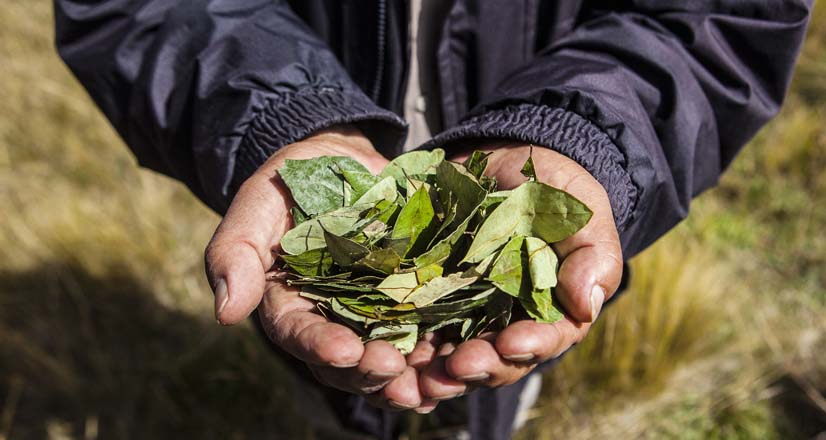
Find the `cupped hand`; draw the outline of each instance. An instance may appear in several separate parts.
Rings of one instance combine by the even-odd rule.
[[[538,363],[556,357],[583,339],[600,312],[603,304],[618,288],[622,276],[623,262],[619,239],[608,198],[604,188],[585,169],[569,158],[543,147],[533,147],[532,152],[538,180],[571,193],[592,209],[594,215],[585,227],[569,238],[553,245],[561,260],[555,295],[565,310],[565,319],[552,324],[540,323],[530,320],[513,322],[499,333],[488,333],[454,347],[450,345],[410,354],[416,356],[430,352],[436,353],[421,371],[420,386],[422,394],[428,399],[442,400],[460,395],[475,386],[497,387],[514,383],[530,372]],[[527,179],[519,171],[531,153],[531,146],[498,144],[490,147],[491,154],[486,174],[497,178],[500,189],[513,189]],[[463,161],[468,155],[460,154],[452,160]]]
[[[273,251],[292,224],[289,212],[292,205],[290,193],[276,172],[289,159],[306,159],[325,155],[350,157],[377,174],[388,162],[357,129],[350,128],[335,128],[320,133],[281,149],[256,171],[240,188],[205,252],[206,272],[215,294],[215,314],[219,324],[230,325],[240,322],[257,308],[261,322],[269,337],[276,345],[307,364],[319,381],[329,386],[353,393],[372,394],[371,399],[375,404],[401,408],[416,408],[422,403],[416,370],[407,366],[404,356],[386,341],[374,341],[366,344],[349,328],[329,321],[318,312],[313,302],[299,296],[298,291],[276,279],[267,279],[266,274],[274,264]]]

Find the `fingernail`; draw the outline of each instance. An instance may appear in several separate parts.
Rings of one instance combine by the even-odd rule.
[[[510,361],[517,362],[526,362],[531,361],[535,359],[535,355],[532,353],[522,353],[524,354],[504,355],[501,356]]]
[[[599,314],[601,310],[603,303],[605,299],[605,291],[601,286],[597,284],[592,289],[590,298],[591,318],[591,322],[595,321]]]
[[[465,393],[456,393],[446,396],[436,397],[432,397],[432,400],[441,401],[449,400],[460,396],[464,394]]]
[[[366,380],[370,382],[385,382],[394,378],[398,377],[401,373],[389,373],[369,371],[365,376]]]
[[[431,413],[435,408],[436,407],[429,407],[425,408],[414,408],[414,411],[419,414],[423,415]]]
[[[228,300],[227,285],[225,279],[222,278],[216,283],[214,297],[215,303],[215,318],[218,323],[223,325],[220,318],[221,313],[227,304]]]
[[[351,368],[356,366],[360,363],[359,362],[347,363],[342,363],[330,362],[330,365],[336,368]]]
[[[482,381],[487,380],[490,376],[491,375],[485,372],[481,373],[457,377],[457,380],[464,381]]]
[[[408,405],[410,404],[405,404],[392,400],[388,400],[388,404],[393,407],[399,409],[412,409],[416,408],[421,404],[416,404]]]

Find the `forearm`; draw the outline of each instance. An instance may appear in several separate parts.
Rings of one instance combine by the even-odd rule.
[[[350,79],[333,54],[290,9],[286,2],[250,0],[199,0],[184,2],[169,0],[129,0],[89,1],[55,0],[57,45],[59,52],[142,164],[180,180],[216,211],[224,212],[239,185],[277,150],[325,128],[344,123],[359,124],[367,136],[384,143],[399,142],[403,133],[403,120],[374,104]]]
[[[449,143],[472,138],[500,137],[546,146],[573,158],[595,176],[608,192],[627,258],[636,254],[687,215],[691,198],[714,183],[735,154],[780,107],[804,33],[811,2],[783,2],[746,2],[714,5],[659,2],[653,5],[630,3],[625,10],[596,14],[505,80],[491,98],[471,112],[463,122],[436,137],[436,143]]]

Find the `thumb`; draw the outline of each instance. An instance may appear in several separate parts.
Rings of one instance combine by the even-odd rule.
[[[215,294],[215,315],[218,322],[225,325],[235,324],[246,318],[260,303],[265,287],[265,273],[274,263],[272,249],[284,234],[289,226],[288,204],[290,199],[273,171],[256,173],[243,184],[234,198],[228,211],[215,233],[205,252],[205,263],[207,276]]]

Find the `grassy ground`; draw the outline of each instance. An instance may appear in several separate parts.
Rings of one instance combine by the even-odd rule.
[[[177,183],[136,167],[133,159],[53,52],[50,1],[6,0],[0,4],[0,97],[4,103],[0,121],[0,321],[0,438],[165,438],[170,437],[247,438],[275,432],[288,439],[316,436],[300,415],[314,412],[288,405],[297,387],[248,327],[218,328],[211,319],[211,296],[203,279],[200,254],[218,219]],[[718,188],[697,199],[689,219],[633,262],[633,288],[606,311],[590,337],[548,375],[543,396],[521,438],[810,438],[826,430],[826,292],[826,172],[826,8],[820,6],[803,55],[792,93],[781,115],[743,152]]]

